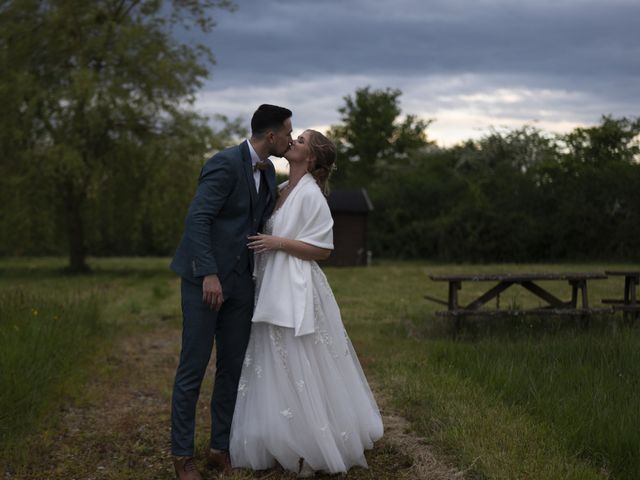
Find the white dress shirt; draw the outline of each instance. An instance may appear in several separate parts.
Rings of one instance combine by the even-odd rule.
[[[252,162],[253,174],[254,179],[256,188],[256,191],[259,191],[260,181],[260,177],[261,171],[255,168],[256,162],[262,162],[258,155],[255,151],[250,141],[247,139],[248,144]]]

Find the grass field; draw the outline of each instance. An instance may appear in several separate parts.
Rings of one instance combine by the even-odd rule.
[[[421,298],[425,294],[445,298],[446,284],[428,281],[428,273],[519,271],[597,271],[622,265],[442,265],[384,262],[369,268],[325,269],[342,310],[343,319],[370,380],[411,423],[414,430],[467,472],[467,478],[576,478],[640,479],[640,333],[637,326],[626,326],[616,317],[595,319],[588,328],[566,319],[468,321],[454,338],[448,322],[433,315],[439,307]],[[60,404],[81,401],[81,386],[87,375],[99,373],[99,359],[115,336],[157,328],[160,322],[180,322],[177,282],[167,268],[168,259],[91,259],[94,274],[82,278],[62,275],[63,259],[0,259],[0,409],[2,413],[0,457],[28,439],[28,433],[54,425]],[[623,289],[620,278],[592,282],[590,294],[592,304],[604,297],[619,297]],[[536,300],[523,290],[502,294],[502,305],[536,306]],[[553,292],[565,299],[570,294],[565,282],[550,283]],[[462,300],[481,293],[465,286],[461,292]]]
[[[12,451],[16,440],[35,428],[57,404],[59,399],[64,397],[65,389],[75,382],[64,381],[71,376],[75,376],[78,384],[82,372],[78,371],[76,361],[89,353],[101,332],[99,311],[96,303],[91,295],[85,298],[56,298],[52,296],[38,295],[20,289],[3,291],[0,296],[0,444]]]
[[[474,266],[413,264],[387,264],[364,270],[330,270],[328,274],[340,303],[348,330],[367,360],[368,371],[392,396],[394,403],[411,422],[418,432],[456,458],[459,464],[480,478],[640,478],[640,407],[640,333],[636,327],[625,327],[618,317],[595,319],[588,329],[568,319],[468,320],[456,338],[452,337],[449,322],[435,317],[434,311],[441,307],[421,299],[424,293],[445,299],[447,284],[431,282],[426,278],[428,273],[445,273],[515,271],[599,271],[614,265],[494,265]],[[621,296],[622,280],[593,281],[590,301]],[[525,290],[503,293],[502,305],[537,306],[537,300]],[[460,293],[463,300],[473,300],[487,285],[465,286]],[[566,282],[552,282],[552,291],[562,298],[571,296]]]
[[[28,457],[27,444],[29,433],[47,428],[54,424],[66,403],[80,398],[88,375],[95,374],[115,335],[124,335],[134,330],[150,328],[159,320],[179,317],[179,304],[169,282],[175,278],[165,267],[167,260],[127,259],[106,259],[93,262],[94,273],[86,276],[69,276],[64,274],[65,259],[0,259],[0,461],[10,458],[15,462]]]

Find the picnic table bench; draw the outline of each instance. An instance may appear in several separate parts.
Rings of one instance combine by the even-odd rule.
[[[448,298],[446,302],[427,295],[423,296],[427,299],[448,306],[447,310],[436,312],[437,315],[455,317],[470,316],[522,315],[526,314],[545,315],[549,314],[560,315],[577,315],[581,316],[601,312],[610,312],[612,308],[593,308],[589,306],[588,281],[606,279],[607,275],[602,272],[570,272],[566,273],[513,273],[428,275],[432,281],[448,281]],[[514,285],[519,285],[535,295],[546,303],[542,307],[530,309],[514,309],[500,310],[499,305],[499,294]],[[499,282],[473,301],[465,305],[460,305],[458,294],[463,282],[490,282]],[[567,301],[562,300],[540,285],[544,281],[567,281],[571,287],[571,299]],[[495,298],[497,299],[497,307],[494,311],[480,308]],[[577,302],[580,293],[580,303]]]
[[[640,312],[640,304],[638,301],[637,289],[640,284],[640,270],[629,270],[617,271],[611,270],[604,272],[609,276],[625,276],[625,281],[623,299],[603,299],[602,303],[611,305],[614,310],[624,312],[625,317],[632,314],[637,317]]]

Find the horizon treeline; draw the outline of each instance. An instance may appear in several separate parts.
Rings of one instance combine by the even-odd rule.
[[[637,137],[640,132],[640,121],[603,117],[599,125],[556,136],[528,126],[508,131],[494,131],[481,138],[443,149],[428,140],[424,129],[407,150],[396,145],[399,132],[393,132],[383,150],[361,157],[352,150],[357,143],[339,130],[348,124],[335,125],[328,133],[338,144],[339,158],[331,189],[366,189],[375,208],[369,215],[369,246],[375,258],[425,259],[461,262],[521,262],[559,260],[639,260],[637,244],[640,234],[640,167]],[[127,163],[118,163],[82,206],[86,215],[85,234],[87,253],[98,256],[171,255],[181,235],[186,210],[194,192],[200,168],[209,155],[183,157],[175,150],[172,158],[161,156],[149,160],[145,169],[125,168]],[[56,191],[31,178],[32,173],[16,170],[1,179],[0,255],[62,255],[68,253],[67,231],[61,223]],[[220,146],[237,141],[243,132],[240,123],[228,124],[224,130],[212,133]],[[368,133],[382,132],[373,126]]]
[[[640,132],[638,121],[604,117],[598,127],[576,129],[568,135],[550,135],[528,126],[507,132],[494,132],[481,139],[450,148],[433,148],[413,157],[414,165],[391,172],[370,185],[369,192],[375,208],[370,223],[370,246],[376,256],[399,258],[416,258],[462,262],[598,261],[637,261],[640,257],[640,168],[636,143],[630,142]]]

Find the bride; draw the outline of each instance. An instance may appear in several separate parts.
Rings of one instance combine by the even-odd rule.
[[[381,416],[341,319],[339,309],[325,276],[315,261],[327,258],[333,248],[332,218],[323,192],[335,161],[336,151],[332,142],[318,132],[307,129],[292,145],[285,155],[290,165],[289,180],[281,185],[275,211],[265,226],[265,233],[250,237],[249,247],[256,253],[256,304],[251,335],[242,370],[230,437],[231,464],[235,467],[247,467],[257,470],[270,468],[278,464],[301,477],[312,476],[315,470],[332,473],[345,472],[354,465],[368,467],[364,454],[383,433]]]

